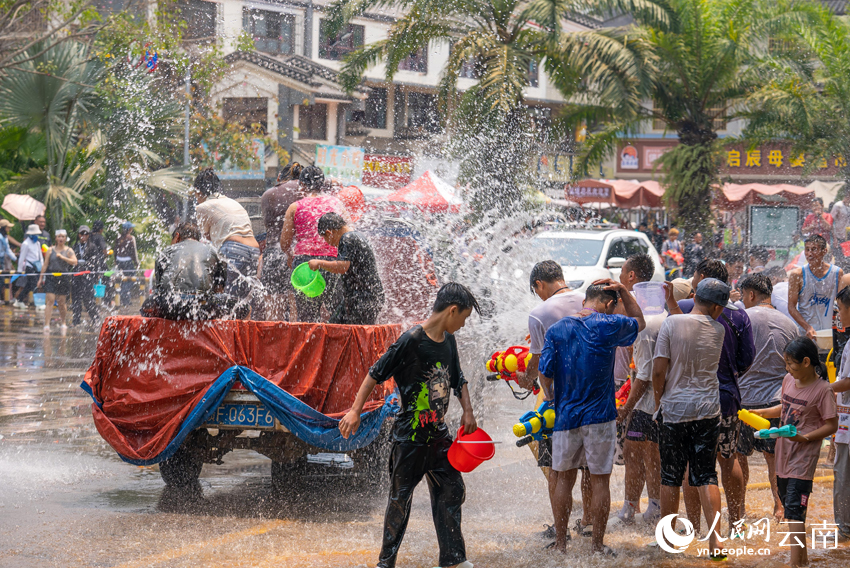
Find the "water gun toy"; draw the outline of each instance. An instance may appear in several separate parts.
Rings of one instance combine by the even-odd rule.
[[[532,356],[528,347],[520,346],[512,346],[503,351],[496,351],[486,363],[486,368],[492,375],[487,376],[487,381],[492,381],[503,380],[507,382],[515,398],[519,400],[523,400],[531,394],[537,395],[539,392],[539,385],[535,382],[533,389],[524,393],[517,393],[510,384],[511,381],[517,383],[517,372],[525,372]]]
[[[740,420],[757,431],[767,430],[771,428],[769,420],[755,414],[745,409],[738,410],[738,416]]]
[[[49,249],[49,248],[46,244],[42,244],[41,247],[42,253],[46,255]]]
[[[616,407],[619,408],[623,406],[626,402],[628,398],[630,392],[631,386],[631,378],[625,382],[615,394],[615,399]]]
[[[535,410],[527,412],[520,417],[520,422],[513,426],[514,435],[520,438],[516,443],[519,448],[531,442],[549,438],[552,434],[554,426],[556,413],[551,401],[545,401]]]
[[[767,429],[762,429],[757,432],[758,437],[761,439],[766,439],[782,437],[793,437],[797,435],[797,428],[792,424],[788,424],[781,427],[775,427]]]

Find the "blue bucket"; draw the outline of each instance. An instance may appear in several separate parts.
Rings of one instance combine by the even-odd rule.
[[[46,302],[46,293],[33,293],[33,301],[35,306],[37,307],[41,306],[45,306]]]
[[[103,284],[95,284],[94,287],[94,297],[97,298],[104,298],[105,296],[105,292],[106,286]]]

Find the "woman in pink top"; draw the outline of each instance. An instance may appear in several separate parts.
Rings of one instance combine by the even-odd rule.
[[[325,181],[321,168],[310,166],[303,169],[299,178],[302,190],[307,196],[293,204],[287,209],[280,238],[281,251],[292,260],[290,264],[292,269],[312,259],[335,260],[337,256],[337,248],[327,244],[317,231],[318,219],[326,213],[333,212],[344,214],[345,208],[341,201],[336,197],[322,193],[322,187]],[[324,304],[329,307],[335,305],[332,298],[335,286],[337,275],[322,270],[327,286],[325,292],[316,298],[309,298],[300,293],[296,293],[297,321],[310,322],[320,322],[321,305]]]

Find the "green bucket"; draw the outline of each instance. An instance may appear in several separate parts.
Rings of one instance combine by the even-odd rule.
[[[291,282],[294,288],[311,298],[319,296],[324,292],[326,286],[326,282],[320,271],[312,271],[309,267],[309,265],[306,261],[294,269],[291,275]]]

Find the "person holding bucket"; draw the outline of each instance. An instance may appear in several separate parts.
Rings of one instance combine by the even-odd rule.
[[[280,245],[282,253],[292,259],[291,264],[295,274],[299,266],[314,259],[332,261],[337,259],[337,248],[327,243],[318,232],[318,220],[325,214],[330,212],[341,214],[345,212],[344,206],[338,198],[326,193],[331,189],[329,184],[325,188],[325,178],[321,169],[315,166],[309,166],[302,169],[299,180],[302,190],[307,195],[287,208],[280,237]],[[324,303],[329,310],[335,307],[331,305],[336,275],[322,269],[321,275],[327,286],[328,291],[315,295],[308,295],[302,292],[296,292],[297,321],[306,322],[319,322],[321,317],[321,308]]]
[[[479,305],[469,289],[459,283],[448,283],[439,290],[431,315],[425,322],[406,331],[388,350],[370,370],[362,384],[352,408],[339,423],[340,434],[346,439],[357,431],[364,406],[376,385],[394,377],[401,397],[401,409],[395,420],[390,458],[391,489],[384,522],[383,541],[377,568],[395,568],[397,555],[408,523],[414,489],[425,476],[430,490],[433,515],[439,546],[439,565],[443,568],[473,568],[466,556],[465,542],[461,530],[461,508],[465,499],[465,487],[461,473],[456,468],[469,469],[451,462],[452,437],[444,421],[451,391],[457,396],[463,409],[460,434],[473,434],[478,430],[465,378],[461,369],[454,333],[463,327],[473,309],[480,313]]]
[[[374,253],[369,243],[363,234],[350,229],[343,218],[338,213],[326,213],[318,220],[318,232],[327,244],[338,248],[338,259],[334,261],[317,259],[309,260],[308,265],[312,271],[323,269],[332,273],[341,275],[342,299],[335,309],[328,323],[354,325],[374,325],[384,303],[383,287],[378,271]]]

